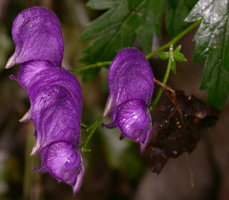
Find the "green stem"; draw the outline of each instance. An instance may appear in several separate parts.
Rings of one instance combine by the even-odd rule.
[[[175,44],[187,34],[200,24],[200,21],[196,21],[196,22],[192,24],[183,31],[176,36],[170,41],[156,50],[152,52],[147,55],[146,56],[147,60],[148,59],[162,51],[170,47],[170,46]]]
[[[169,58],[168,63],[164,77],[162,83],[165,84],[167,83],[172,67],[172,63],[176,61],[174,61],[173,52],[173,45],[170,45],[169,54]],[[159,101],[163,91],[162,88],[159,88],[159,90],[156,96],[152,102],[151,103],[149,107],[151,109],[153,109],[154,106],[157,105],[157,104]]]
[[[87,130],[88,133],[89,131],[89,133],[85,140],[83,147],[80,149],[83,151],[89,151],[88,147],[87,149],[88,144],[92,137],[98,127],[102,122],[103,121],[103,117],[100,117],[91,125],[90,126]]]
[[[88,69],[95,68],[103,67],[104,66],[109,65],[113,62],[109,61],[103,61],[105,62],[100,62],[93,64],[92,64],[85,66],[73,69],[72,72],[74,73],[78,73]]]

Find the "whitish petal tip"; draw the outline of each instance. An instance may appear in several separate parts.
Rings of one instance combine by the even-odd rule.
[[[29,155],[31,156],[36,154],[40,149],[40,144],[38,143],[36,143],[32,150],[31,154]]]
[[[30,120],[31,118],[31,116],[30,111],[27,111],[23,116],[20,120],[19,118],[19,122],[26,122]]]
[[[112,109],[113,101],[113,97],[109,96],[104,110],[103,117],[105,117],[109,115]]]
[[[73,187],[73,194],[75,195],[79,190],[81,186],[85,170],[84,164],[82,158],[81,159],[81,166],[80,171],[77,178],[75,185]]]
[[[14,53],[8,60],[6,64],[5,69],[9,69],[9,68],[13,67],[14,63],[15,65]]]

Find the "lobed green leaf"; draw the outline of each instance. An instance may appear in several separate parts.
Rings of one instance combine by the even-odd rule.
[[[192,21],[203,20],[195,36],[196,47],[194,54],[194,60],[198,61],[206,59],[205,64],[201,86],[200,89],[208,89],[208,96],[207,100],[210,104],[219,109],[222,109],[227,98],[229,91],[229,37],[229,11],[228,13],[229,4],[228,0],[200,0],[185,20],[190,22]]]
[[[187,27],[188,23],[184,21],[184,20],[188,14],[195,4],[196,4],[197,0],[167,0],[168,4],[167,2],[166,21],[166,27],[167,31],[171,36],[175,36],[185,28]]]
[[[151,52],[153,34],[160,35],[160,29],[163,12],[164,8],[165,0],[161,0],[159,3],[157,0],[120,0],[118,4],[112,5],[111,9],[106,12],[100,17],[91,23],[81,36],[81,39],[86,40],[93,40],[95,41],[84,50],[84,56],[81,60],[90,63],[94,63],[99,61],[110,60],[115,56],[120,49],[133,46],[137,37],[141,45],[145,52]],[[92,1],[89,1],[90,5],[92,4]]]

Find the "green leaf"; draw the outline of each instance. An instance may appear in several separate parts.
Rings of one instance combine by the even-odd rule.
[[[148,54],[149,53],[152,51],[152,47],[153,35],[161,36],[161,23],[164,11],[164,9],[166,1],[164,0],[159,0],[161,1],[155,0],[149,0],[148,3],[147,10],[145,11],[146,15],[146,18],[144,24],[139,27],[136,32],[137,34],[137,38],[144,52]]]
[[[166,27],[167,31],[171,36],[175,36],[176,35],[184,29],[188,24],[188,23],[184,21],[185,18],[193,7],[196,4],[197,0],[167,0],[168,2],[167,6],[166,21]]]
[[[81,38],[81,39],[86,40],[97,38],[102,39],[102,36],[106,38],[106,36],[112,35],[112,33],[116,33],[117,29],[120,28],[122,21],[124,21],[124,20],[128,13],[128,7],[127,2],[123,1],[120,1],[119,5],[116,6],[112,8],[106,12],[101,16],[89,24],[89,25],[86,30],[82,33]],[[104,35],[107,34],[109,35]]]
[[[160,34],[160,27],[163,11],[163,7],[165,0],[161,0],[159,4],[157,0],[133,0],[129,1],[125,0],[120,0],[118,4],[112,7],[100,17],[91,23],[81,36],[81,39],[87,40],[91,40],[95,41],[84,50],[84,57],[80,60],[89,63],[94,63],[99,61],[110,60],[117,54],[119,50],[124,48],[133,46],[136,38],[138,36],[140,44],[142,45],[144,50],[148,52],[151,50],[153,33]]]
[[[175,60],[179,62],[183,62],[187,61],[187,60],[183,54],[179,52],[174,51],[173,55]]]
[[[86,30],[82,33],[81,39],[87,40],[90,39],[94,39],[94,42],[86,48],[83,52],[85,56],[81,60],[89,63],[93,63],[106,60],[111,60],[119,50],[125,47],[133,45],[135,37],[135,35],[133,31],[137,23],[135,18],[137,18],[136,14],[130,14],[128,6],[127,1],[121,0],[118,6],[114,7],[108,11],[103,15],[91,23]]]
[[[206,59],[201,86],[200,89],[208,89],[208,95],[207,102],[219,109],[222,109],[227,98],[229,91],[229,37],[229,11],[228,13],[229,4],[228,0],[200,0],[185,20],[190,22],[192,21],[203,20],[195,36],[196,46],[194,54],[194,60],[198,61]]]
[[[181,48],[181,45],[178,45],[175,49],[174,51],[176,52],[180,52]]]
[[[120,0],[90,0],[87,4],[87,6],[93,9],[98,10],[103,10],[111,8],[117,5],[118,5],[119,1]]]
[[[139,0],[127,0],[129,9],[132,10],[136,8],[134,7],[137,7],[139,3]]]
[[[187,61],[187,60],[184,55],[180,52],[181,48],[181,45],[177,46],[175,50],[173,52],[173,56],[175,60],[179,62],[183,62]]]
[[[212,105],[219,109],[222,109],[227,98],[229,91],[229,72],[222,66],[223,62],[221,58],[222,53],[217,49],[213,49],[210,53],[209,51],[209,55],[207,58],[205,65],[203,79],[201,85],[201,89],[207,89],[208,87],[208,93],[207,102]]]

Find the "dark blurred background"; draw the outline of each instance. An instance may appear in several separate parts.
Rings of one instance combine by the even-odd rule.
[[[92,152],[83,154],[86,165],[86,172],[81,190],[74,199],[89,200],[188,200],[229,200],[229,150],[228,146],[229,132],[229,103],[227,103],[219,118],[217,123],[211,130],[207,130],[192,155],[185,154],[177,159],[171,159],[159,175],[152,174],[140,155],[138,145],[126,139],[119,140],[120,131],[98,128],[90,144]],[[63,66],[68,69],[83,66],[78,60],[87,44],[79,39],[80,34],[89,22],[99,16],[101,12],[91,10],[85,7],[87,0],[0,0],[0,110],[0,200],[47,200],[62,200],[73,199],[71,187],[58,182],[49,175],[31,171],[33,167],[39,166],[39,156],[31,157],[29,155],[34,143],[34,128],[31,122],[22,124],[18,121],[29,108],[29,102],[26,93],[16,82],[9,79],[9,75],[17,72],[17,68],[4,70],[5,63],[14,50],[14,46],[11,37],[11,27],[13,19],[22,10],[31,6],[38,5],[44,6],[53,10],[61,20],[65,43],[65,53]],[[188,62],[179,64],[176,75],[171,76],[169,84],[171,87],[184,90],[188,94],[193,94],[200,98],[204,99],[205,93],[198,90],[202,71],[202,64],[192,64],[192,54],[194,46],[193,39],[194,31],[181,41],[183,54],[188,58]],[[102,112],[108,95],[107,80],[107,70],[103,68],[100,73],[89,81],[84,82],[78,77],[82,85],[84,102],[83,121],[86,124],[92,123]],[[167,63],[154,59],[150,60],[156,77],[160,79],[163,75]],[[171,39],[164,32],[163,39],[155,39],[153,48],[155,49]],[[82,130],[82,138],[87,134]]]

